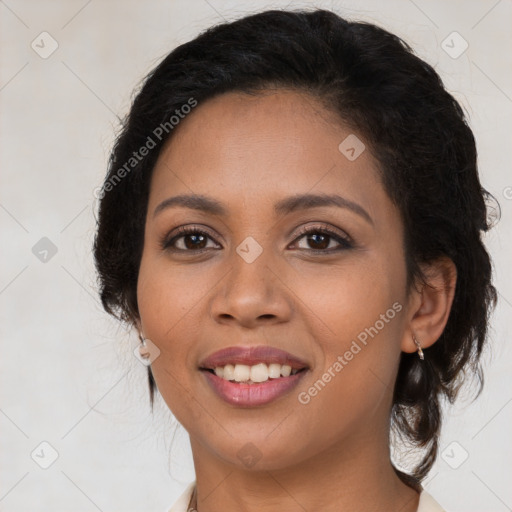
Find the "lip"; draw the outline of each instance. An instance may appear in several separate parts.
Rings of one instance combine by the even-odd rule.
[[[283,396],[296,387],[308,371],[306,369],[288,377],[283,377],[266,381],[261,383],[248,384],[231,382],[219,377],[204,368],[201,372],[207,380],[208,384],[219,397],[226,402],[232,405],[245,408],[260,406],[267,404]]]
[[[250,366],[255,365],[262,362],[268,364],[276,363],[283,365],[289,365],[293,369],[299,369],[308,368],[308,364],[299,358],[283,350],[268,346],[262,345],[258,346],[233,346],[215,352],[199,363],[199,369],[215,369],[215,367],[222,367],[228,364],[244,364]]]
[[[228,403],[240,407],[252,407],[264,405],[278,399],[289,392],[297,386],[309,369],[309,365],[301,359],[283,350],[261,344],[260,346],[232,346],[213,353],[200,363],[199,368],[211,389],[223,400]],[[291,366],[292,369],[303,370],[293,375],[268,380],[264,382],[251,384],[231,382],[219,377],[210,371],[228,364],[242,364],[252,366],[262,362],[268,364],[274,363]]]

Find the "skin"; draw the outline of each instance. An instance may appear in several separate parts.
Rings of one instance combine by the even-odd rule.
[[[198,512],[339,510],[415,512],[420,494],[400,481],[391,467],[389,448],[389,419],[393,389],[401,351],[414,352],[413,333],[425,349],[436,341],[444,329],[453,298],[455,271],[450,260],[441,260],[429,269],[430,286],[407,291],[402,219],[379,181],[378,164],[367,148],[355,161],[349,161],[337,147],[353,131],[311,97],[291,90],[274,90],[253,96],[230,92],[200,104],[179,124],[159,158],[152,177],[137,293],[140,317],[137,327],[161,350],[151,369],[163,399],[190,436],[197,481]],[[200,361],[217,350],[234,345],[268,345],[283,349],[308,362],[309,369],[298,388],[267,405],[243,409],[224,402],[211,390],[198,368]],[[309,389],[350,347],[358,334],[374,324],[397,302],[403,307],[308,404],[300,404],[297,394]],[[337,194],[363,207],[370,216],[371,222],[349,209],[328,205],[275,216],[273,204],[287,196],[304,193]],[[225,217],[180,206],[153,212],[161,202],[175,195],[194,193],[213,197],[229,209]],[[185,235],[174,242],[177,251],[162,248],[161,238],[171,239],[179,226],[187,225],[208,231],[208,238],[199,244]],[[353,240],[353,247],[330,253],[341,244],[331,237],[324,240],[299,234],[300,227],[316,228],[317,237],[325,226]],[[264,251],[253,263],[247,263],[235,250],[250,235]],[[261,458],[249,468],[236,453],[249,443]],[[199,255],[194,247],[207,249]]]

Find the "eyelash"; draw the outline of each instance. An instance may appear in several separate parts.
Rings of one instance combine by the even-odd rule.
[[[325,226],[321,227],[303,227],[293,242],[294,243],[309,234],[316,234],[327,235],[340,244],[340,247],[328,249],[302,249],[315,254],[330,254],[355,247],[350,237],[341,235]],[[171,246],[179,239],[190,234],[203,235],[213,240],[213,238],[207,231],[191,226],[179,227],[173,237],[169,239],[167,235],[161,239],[160,244],[162,249],[174,252],[191,253],[200,254],[209,250],[209,248],[199,249],[200,250],[178,249]]]

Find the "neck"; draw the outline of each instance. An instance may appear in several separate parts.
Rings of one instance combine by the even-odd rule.
[[[191,506],[198,512],[266,512],[281,510],[302,512],[306,510],[321,510],[325,512],[355,511],[374,512],[393,511],[416,512],[419,500],[419,493],[402,482],[391,465],[387,435],[376,436],[374,430],[370,436],[362,436],[332,445],[326,450],[287,468],[256,470],[257,465],[251,470],[227,463],[217,457],[191,438],[191,443],[196,473],[196,494]]]

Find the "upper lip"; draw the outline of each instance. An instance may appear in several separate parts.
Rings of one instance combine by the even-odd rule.
[[[283,350],[268,346],[260,345],[262,346],[234,346],[223,349],[213,353],[200,362],[199,368],[204,369],[215,369],[215,367],[222,367],[228,364],[244,364],[249,366],[258,364],[259,363],[288,365],[295,369],[302,369],[308,367],[307,363],[295,356]]]

